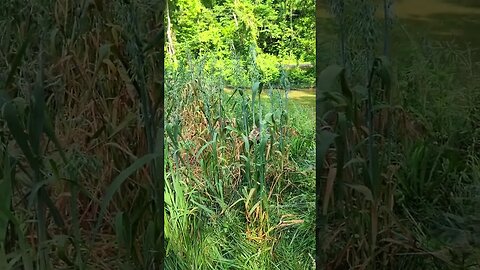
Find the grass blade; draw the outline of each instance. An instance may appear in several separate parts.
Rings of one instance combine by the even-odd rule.
[[[148,154],[138,159],[132,164],[121,172],[113,181],[107,189],[100,206],[100,211],[94,230],[92,234],[92,240],[94,240],[97,232],[100,226],[103,219],[108,206],[111,200],[120,187],[127,178],[132,174],[143,166],[148,163],[152,160],[159,157],[159,154]]]

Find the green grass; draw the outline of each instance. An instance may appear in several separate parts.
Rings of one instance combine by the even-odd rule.
[[[287,105],[294,109],[297,105],[301,105],[310,109],[310,110],[314,115],[315,109],[315,89],[311,89],[307,88],[308,89],[288,90],[288,98],[292,101]],[[261,95],[262,102],[267,102],[270,98],[270,94],[263,92]],[[232,94],[233,90],[229,88],[226,88],[225,91],[230,94]],[[251,95],[251,90],[243,90],[247,95]],[[272,89],[272,91],[278,92],[283,90],[276,89]]]
[[[260,100],[256,96],[259,77],[243,83],[254,86],[242,95],[224,91],[223,80],[208,72],[201,74],[203,66],[195,61],[182,63],[178,70],[167,69],[165,110],[166,116],[165,130],[161,128],[158,90],[159,83],[161,47],[143,52],[136,42],[156,43],[144,18],[160,20],[159,7],[124,7],[116,2],[85,6],[85,13],[77,13],[75,2],[2,1],[0,8],[0,69],[0,117],[0,269],[158,269],[161,250],[160,228],[164,223],[167,242],[166,269],[312,269],[314,265],[314,193],[315,187],[314,100],[310,92],[290,90],[286,100],[284,90],[263,89]],[[340,135],[334,138],[323,132],[326,143],[333,138],[333,144],[323,145],[326,159],[323,169],[325,224],[323,233],[325,264],[340,269],[373,264],[375,257],[378,270],[388,264],[395,269],[476,269],[480,263],[479,215],[480,159],[480,81],[475,72],[479,66],[472,51],[460,49],[447,42],[420,42],[417,36],[397,26],[393,32],[396,44],[389,74],[393,79],[392,93],[397,95],[393,126],[395,132],[373,136],[367,132],[369,127],[362,117],[365,108],[350,106],[361,113],[357,121],[343,110],[342,102],[351,102],[341,96],[332,104],[340,125],[324,128]],[[160,158],[165,164],[165,221],[161,217]],[[330,43],[325,43],[321,55],[321,68],[336,60]],[[248,137],[255,126],[262,127],[258,143]],[[157,152],[162,143],[156,135],[165,131],[165,154]],[[365,166],[375,153],[378,157],[378,169]],[[154,112],[153,122],[142,116],[148,110]],[[381,133],[381,122],[374,122],[375,132]],[[336,40],[333,31],[321,40]],[[361,78],[366,68],[360,64],[357,68]],[[326,79],[342,77],[337,71]],[[325,30],[333,30],[325,20]]]
[[[260,100],[253,94],[256,89],[242,92],[225,91],[220,80],[207,75],[199,77],[195,71],[204,69],[198,62],[187,63],[188,69],[171,74],[170,81],[183,82],[167,88],[167,104],[171,104],[171,111],[167,111],[168,187],[167,194],[178,199],[167,201],[167,269],[272,269],[312,269],[314,253],[313,232],[314,206],[314,123],[305,119],[314,114],[312,106],[295,105],[295,100],[285,99],[283,91],[269,91],[264,88]],[[257,142],[248,137],[255,126],[262,128]]]

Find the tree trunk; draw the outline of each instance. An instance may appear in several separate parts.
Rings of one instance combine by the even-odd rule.
[[[167,42],[168,44],[167,51],[171,61],[174,63],[176,62],[175,55],[175,50],[172,35],[172,26],[169,11],[168,0],[166,2],[165,12],[166,10],[167,24],[167,32],[166,30],[167,38]]]

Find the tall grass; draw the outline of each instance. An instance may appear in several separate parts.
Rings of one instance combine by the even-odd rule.
[[[2,77],[0,88],[1,126],[1,180],[2,193],[0,217],[0,269],[124,269],[129,268],[156,269],[163,264],[163,195],[161,173],[163,154],[158,136],[162,131],[163,71],[162,32],[158,23],[163,20],[163,4],[143,1],[139,4],[65,1],[61,2],[31,1],[27,3],[19,1],[4,1],[0,4],[2,29],[0,50]]]
[[[224,90],[225,85],[221,78],[215,76],[216,72],[205,67],[205,59],[195,59],[181,64],[179,69],[168,69],[166,100],[166,126],[168,157],[167,177],[168,196],[166,213],[167,217],[167,269],[191,269],[192,265],[197,269],[312,269],[313,241],[311,237],[313,217],[313,158],[304,153],[313,153],[313,139],[313,122],[300,122],[309,108],[294,107],[294,112],[287,110],[286,88],[282,93],[260,83],[253,56],[249,67],[235,66],[247,74],[251,74],[251,88],[249,92],[237,87],[230,93]],[[259,98],[262,92],[268,92],[269,99]],[[246,84],[239,79],[239,86]]]
[[[319,70],[318,81],[317,104],[320,114],[317,118],[317,157],[321,159],[323,165],[318,171],[321,195],[317,223],[321,267],[332,269],[476,269],[479,265],[479,242],[476,236],[478,213],[471,208],[478,203],[477,196],[464,191],[478,188],[477,166],[478,153],[474,151],[477,140],[472,119],[476,119],[478,105],[468,101],[478,99],[478,82],[471,72],[472,61],[468,50],[462,51],[446,44],[420,46],[416,37],[410,36],[400,24],[396,24],[391,34],[396,39],[405,41],[391,47],[393,60],[389,61],[384,57],[366,57],[374,62],[373,68],[366,62],[345,62],[342,57],[330,60],[344,65],[332,65]],[[369,40],[375,31],[360,36],[360,42],[337,47],[351,49],[352,56],[372,52],[377,39]],[[356,17],[342,9],[336,11],[341,28],[344,17],[361,22],[370,19],[366,24],[358,23],[365,31],[377,24],[372,17]],[[335,55],[328,50],[325,54]],[[345,42],[341,37],[339,43]]]

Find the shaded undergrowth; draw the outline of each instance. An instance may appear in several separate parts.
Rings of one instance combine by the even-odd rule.
[[[478,197],[475,193],[479,186],[478,117],[479,82],[474,70],[478,63],[473,62],[471,49],[464,50],[455,47],[453,43],[424,41],[420,42],[399,24],[393,28],[393,36],[404,41],[394,46],[391,62],[384,57],[377,58],[371,69],[360,61],[351,63],[355,68],[350,75],[342,66],[334,65],[324,68],[319,79],[321,97],[316,102],[322,112],[320,120],[322,127],[317,152],[325,161],[322,169],[320,219],[322,246],[324,252],[320,262],[330,269],[454,269],[477,269],[480,263],[478,229]],[[351,48],[353,57],[361,60],[365,51],[356,51]],[[368,71],[369,80],[365,83],[364,71]]]

